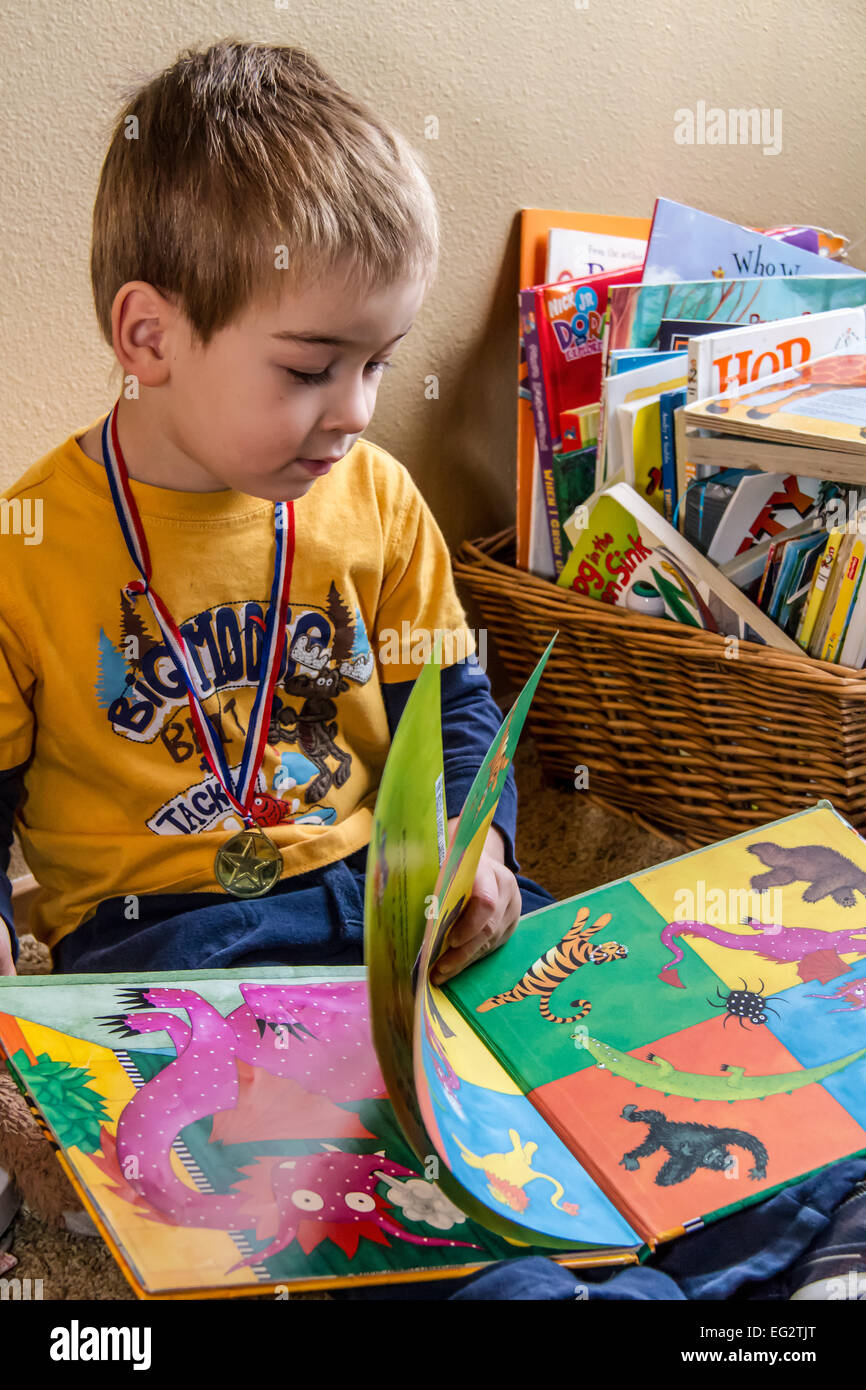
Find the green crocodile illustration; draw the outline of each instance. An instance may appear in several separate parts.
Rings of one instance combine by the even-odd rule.
[[[723,1076],[681,1071],[656,1054],[650,1053],[647,1060],[638,1059],[590,1036],[575,1033],[576,1045],[588,1050],[600,1067],[643,1087],[694,1100],[720,1100],[732,1103],[736,1100],[759,1099],[772,1095],[788,1093],[820,1081],[866,1056],[865,1048],[819,1066],[787,1073],[747,1076],[744,1068],[726,1064],[722,1065]]]

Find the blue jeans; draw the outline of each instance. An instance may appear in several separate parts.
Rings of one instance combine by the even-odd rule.
[[[223,893],[143,895],[138,899],[139,918],[130,922],[124,915],[125,898],[119,897],[102,902],[93,916],[60,942],[53,952],[56,973],[97,973],[195,970],[272,965],[360,965],[363,960],[363,923],[367,847],[336,863],[282,880],[262,898],[242,900]],[[524,914],[548,905],[554,897],[530,879],[517,875]]]

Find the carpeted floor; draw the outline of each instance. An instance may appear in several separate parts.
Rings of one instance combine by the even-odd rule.
[[[519,789],[518,856],[522,872],[547,887],[554,896],[561,899],[682,853],[685,846],[643,832],[621,817],[592,806],[569,788],[552,788],[545,783],[535,759],[533,745],[527,739],[515,762]],[[45,1299],[126,1300],[135,1297],[99,1238],[72,1235],[46,1224],[24,1211],[17,1220],[12,1249],[19,1262],[13,1273],[20,1278],[42,1279]],[[27,943],[25,966],[28,972],[45,971],[46,965],[33,941]],[[3,1157],[3,1137],[0,1133],[0,1164]]]

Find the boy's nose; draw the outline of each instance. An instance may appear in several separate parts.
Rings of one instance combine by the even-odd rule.
[[[335,392],[328,402],[320,423],[323,434],[350,436],[356,437],[362,433],[371,419],[375,402],[375,394],[370,398],[370,389],[360,382],[358,385]]]

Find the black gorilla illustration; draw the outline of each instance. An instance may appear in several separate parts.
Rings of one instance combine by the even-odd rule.
[[[649,1133],[640,1145],[623,1156],[619,1164],[631,1172],[639,1168],[639,1160],[654,1153],[661,1147],[667,1150],[669,1157],[655,1177],[655,1184],[663,1186],[675,1185],[689,1178],[701,1167],[722,1172],[734,1164],[735,1158],[728,1151],[728,1146],[736,1146],[747,1150],[752,1154],[755,1166],[749,1170],[748,1176],[755,1181],[766,1177],[768,1154],[760,1140],[742,1130],[689,1122],[672,1122],[659,1110],[640,1110],[633,1104],[628,1104],[621,1113],[623,1119],[649,1125]]]

